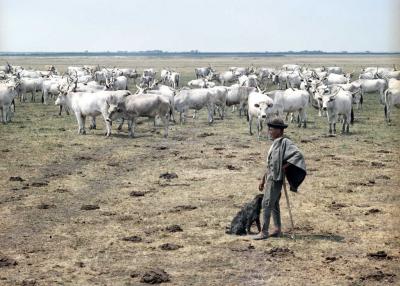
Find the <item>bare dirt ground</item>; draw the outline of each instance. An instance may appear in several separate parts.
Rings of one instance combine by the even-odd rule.
[[[367,95],[363,110],[355,110],[355,124],[350,127],[351,134],[328,137],[326,118],[319,118],[314,110],[309,109],[307,130],[291,124],[285,133],[303,150],[309,174],[297,194],[289,193],[295,224],[295,240],[290,239],[290,222],[284,197],[281,201],[285,237],[254,242],[249,236],[233,236],[225,234],[225,228],[240,208],[258,193],[257,187],[265,164],[265,155],[271,143],[265,136],[260,141],[249,135],[246,119],[228,111],[226,120],[218,120],[210,127],[206,122],[206,115],[203,111],[195,121],[189,117],[186,126],[171,125],[169,139],[162,138],[163,129],[146,120],[138,126],[136,139],[127,138],[126,126],[120,134],[114,129],[112,138],[103,138],[104,126],[99,116],[97,130],[88,131],[88,135],[79,137],[74,116],[58,115],[56,105],[41,105],[38,93],[36,102],[17,103],[15,116],[12,123],[0,127],[0,285],[142,285],[144,273],[152,269],[162,269],[170,276],[165,285],[400,285],[399,214],[400,113],[395,109],[391,126],[386,125],[377,93]],[[101,65],[135,67],[140,71],[145,67],[172,67],[183,73],[184,82],[192,78],[194,67],[211,64],[220,71],[230,66],[276,66],[286,63],[342,66],[348,71],[365,66],[400,64],[399,57],[359,57],[200,58],[0,58],[1,65],[8,59],[12,64],[44,69],[44,65],[53,64],[61,71],[70,65],[97,64]],[[164,179],[159,176],[165,172],[176,173],[178,178]]]

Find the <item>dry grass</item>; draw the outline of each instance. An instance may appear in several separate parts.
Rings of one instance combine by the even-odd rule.
[[[0,285],[14,285],[33,280],[39,285],[138,285],[141,273],[147,269],[156,267],[164,269],[171,277],[170,285],[365,285],[399,283],[399,137],[400,115],[395,109],[392,126],[386,126],[377,95],[372,94],[367,97],[363,111],[356,111],[356,121],[349,136],[327,137],[326,119],[317,117],[314,109],[309,112],[309,129],[299,129],[291,124],[286,133],[304,152],[309,173],[298,194],[290,194],[296,228],[296,241],[287,237],[257,242],[249,238],[225,235],[225,228],[241,206],[257,193],[258,180],[264,167],[265,154],[270,144],[266,139],[259,141],[248,135],[247,121],[229,112],[226,120],[217,120],[213,126],[206,125],[206,115],[203,111],[195,122],[190,118],[185,126],[171,126],[169,139],[162,139],[162,127],[153,128],[151,123],[146,121],[138,127],[138,138],[128,140],[126,130],[108,139],[103,138],[104,125],[99,118],[98,129],[78,137],[74,116],[58,116],[56,106],[33,103],[18,104],[13,123],[0,126],[0,218],[0,256],[15,259],[19,265],[0,267]],[[296,58],[284,57],[255,59],[229,58],[188,59],[184,58],[11,58],[10,63],[42,68],[47,64],[54,64],[62,70],[69,65],[93,64],[137,67],[140,71],[144,67],[174,67],[183,73],[184,81],[192,78],[193,68],[210,63],[218,69],[252,63],[258,66],[295,62],[316,65],[341,65],[347,70],[357,69],[361,66],[399,64],[399,58],[379,57],[314,57]],[[285,232],[289,231],[289,219],[284,198],[281,202]],[[383,250],[391,259],[372,259],[367,254]],[[184,247],[172,251],[160,250],[160,244],[173,243]],[[159,178],[160,173],[176,172],[178,178],[169,181]],[[179,224],[183,232],[167,232],[166,227]],[[131,242],[121,239],[133,235],[141,237],[143,241]],[[99,205],[97,210],[82,210],[82,205]],[[20,176],[24,182],[9,181],[10,176]],[[132,191],[145,192],[144,196],[129,196]],[[289,250],[276,253],[270,250],[277,247]],[[227,165],[234,165],[239,170],[228,170]]]

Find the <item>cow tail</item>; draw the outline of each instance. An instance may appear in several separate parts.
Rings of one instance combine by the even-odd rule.
[[[387,110],[388,112],[387,107],[389,102],[388,97],[389,91],[390,93],[389,89],[385,89],[387,90],[384,93],[384,110],[386,120],[387,118]]]
[[[350,119],[351,117],[350,122],[352,125],[354,122],[354,117],[353,106],[351,109],[351,114]]]
[[[386,107],[386,102],[388,102],[388,95],[390,91],[388,90],[390,89],[386,89],[384,93],[384,103]]]
[[[247,111],[247,118],[246,116],[247,122],[249,122],[249,115]]]
[[[12,100],[13,110],[15,114],[15,99]]]

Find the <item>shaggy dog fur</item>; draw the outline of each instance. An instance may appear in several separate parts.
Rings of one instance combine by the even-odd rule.
[[[227,234],[242,235],[251,234],[250,228],[255,221],[259,232],[261,231],[260,220],[260,214],[262,206],[263,194],[260,194],[255,196],[253,200],[245,205],[237,214],[232,221],[230,228],[226,232]]]

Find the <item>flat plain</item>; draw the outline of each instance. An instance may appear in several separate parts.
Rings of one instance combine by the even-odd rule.
[[[291,239],[288,211],[283,195],[280,203],[285,237],[254,242],[249,236],[233,236],[225,234],[225,229],[239,209],[258,193],[257,187],[265,165],[265,155],[271,143],[264,132],[261,140],[249,135],[247,120],[228,110],[225,120],[216,119],[213,125],[207,125],[206,114],[203,110],[195,121],[189,117],[185,125],[171,125],[168,139],[163,139],[163,128],[145,119],[137,126],[137,137],[128,139],[126,125],[120,133],[114,126],[112,138],[104,138],[104,124],[99,116],[97,129],[88,131],[88,135],[78,135],[75,116],[59,115],[53,101],[43,106],[37,93],[36,102],[16,103],[16,112],[12,122],[0,128],[0,285],[143,285],[140,281],[146,270],[161,269],[170,275],[170,281],[164,285],[400,285],[399,179],[400,149],[400,111],[394,110],[390,127],[385,123],[383,109],[376,94],[367,94],[362,110],[355,110],[355,123],[350,127],[350,135],[328,136],[327,120],[310,107],[308,111],[308,126],[305,130],[290,122],[286,135],[299,146],[305,156],[308,174],[298,193],[289,193],[295,225],[295,239]],[[400,58],[393,56],[320,56],[259,58],[105,57],[65,58],[31,57],[0,58],[0,65],[7,60],[12,64],[44,70],[46,65],[54,64],[61,73],[69,66],[88,64],[113,67],[154,68],[170,67],[182,73],[182,83],[194,78],[194,67],[211,65],[220,72],[231,66],[279,66],[286,63],[296,63],[314,66],[340,66],[357,77],[361,67],[400,65]],[[176,178],[165,179],[159,175],[167,172],[176,173]]]

